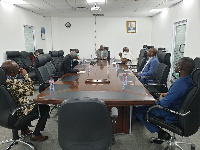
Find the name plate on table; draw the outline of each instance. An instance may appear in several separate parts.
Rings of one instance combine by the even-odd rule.
[[[106,79],[88,79],[84,82],[90,84],[109,84],[110,82],[110,80]]]

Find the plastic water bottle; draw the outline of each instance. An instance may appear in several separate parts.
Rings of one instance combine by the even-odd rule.
[[[113,59],[113,62],[115,62],[115,56]]]
[[[101,54],[102,59],[103,57],[103,53],[104,53],[102,49]]]
[[[50,90],[53,91],[54,91],[55,87],[54,86],[54,80],[51,76],[49,82],[50,86]]]
[[[89,73],[91,70],[91,66],[89,62],[88,69]]]
[[[127,74],[123,74],[123,86],[126,86],[127,84]]]

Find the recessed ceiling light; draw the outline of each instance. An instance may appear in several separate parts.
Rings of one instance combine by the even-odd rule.
[[[165,8],[161,9],[152,9],[148,12],[159,12],[166,11],[170,8]]]
[[[1,0],[4,2],[11,4],[28,4],[28,3],[22,0]]]
[[[105,3],[106,0],[87,0],[87,3]]]

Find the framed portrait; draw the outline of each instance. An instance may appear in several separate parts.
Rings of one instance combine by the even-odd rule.
[[[41,27],[41,39],[44,40],[45,40],[45,28],[43,27]]]
[[[126,23],[127,33],[136,33],[136,21],[127,21]]]

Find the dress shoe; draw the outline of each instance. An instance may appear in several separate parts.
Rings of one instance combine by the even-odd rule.
[[[48,139],[48,136],[44,136],[40,135],[40,136],[31,135],[30,138],[31,140],[36,141],[40,141],[40,142],[44,141]]]
[[[25,136],[28,135],[32,134],[33,131],[31,130],[27,129],[23,131],[21,131],[21,135]]]

